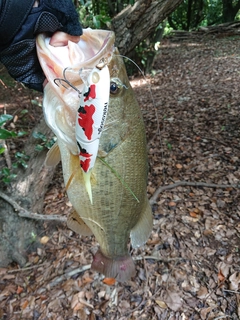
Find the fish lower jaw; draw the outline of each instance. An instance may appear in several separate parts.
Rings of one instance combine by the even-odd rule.
[[[113,258],[108,257],[106,256],[99,250],[95,255],[93,259],[92,265],[92,269],[98,272],[103,274],[107,277],[111,278],[115,278],[117,281],[122,282],[126,281],[131,279],[131,277],[134,277],[136,273],[135,266],[132,257],[128,254],[124,256]]]

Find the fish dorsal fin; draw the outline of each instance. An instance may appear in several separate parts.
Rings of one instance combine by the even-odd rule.
[[[56,141],[54,144],[48,152],[45,161],[45,166],[50,167],[56,166],[61,160],[60,150],[58,145]]]
[[[142,211],[138,221],[131,231],[130,233],[131,243],[133,248],[139,247],[141,246],[147,241],[152,230],[153,224],[152,210],[146,195],[145,206],[145,207]]]
[[[80,217],[76,211],[74,210],[68,217],[67,221],[67,225],[70,229],[79,234],[85,236],[90,236],[93,234],[91,230],[86,224]]]

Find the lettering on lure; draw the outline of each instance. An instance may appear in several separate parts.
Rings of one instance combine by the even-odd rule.
[[[78,110],[78,123],[84,132],[84,133],[88,140],[91,140],[93,132],[93,123],[94,125],[93,115],[95,112],[95,106],[91,104],[92,105],[87,106],[86,104],[84,107],[80,106],[80,108]]]
[[[107,115],[108,108],[108,104],[107,101],[104,105],[103,114],[100,126],[98,129],[98,133],[100,136],[101,131],[102,132],[105,120]]]

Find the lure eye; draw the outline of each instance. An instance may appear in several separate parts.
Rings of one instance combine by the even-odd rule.
[[[112,81],[111,80],[110,87],[110,93],[113,94],[117,94],[119,90],[119,87],[117,83]]]

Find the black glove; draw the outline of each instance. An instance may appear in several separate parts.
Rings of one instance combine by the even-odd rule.
[[[45,78],[37,57],[36,48],[36,35],[43,32],[47,32],[51,35],[58,30],[65,32],[69,34],[78,36],[82,34],[82,30],[77,13],[71,0],[39,0],[39,7],[33,7],[35,0],[6,0],[8,1],[0,0],[0,7],[1,11],[0,22],[0,60],[5,66],[12,77],[18,81],[35,90],[42,91],[43,87],[42,85]]]

